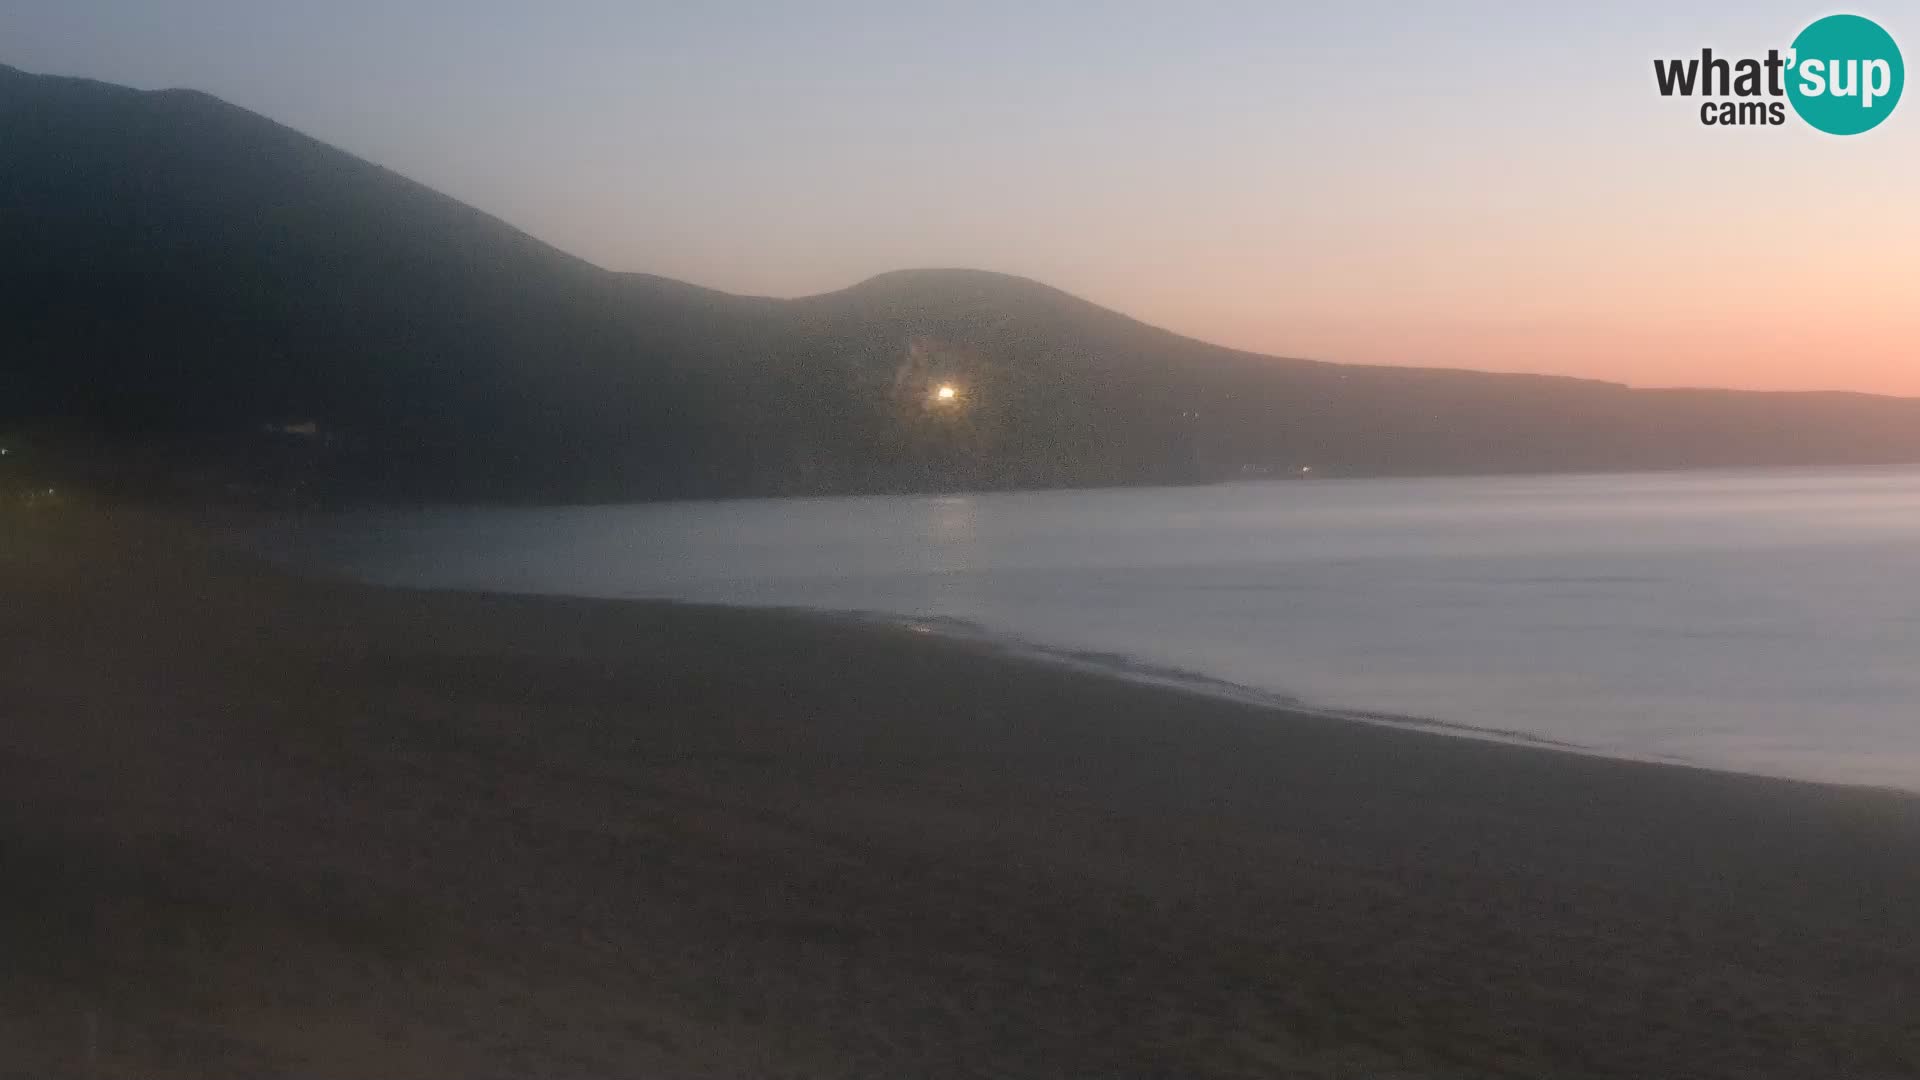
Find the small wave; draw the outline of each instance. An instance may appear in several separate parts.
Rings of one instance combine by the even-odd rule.
[[[993,631],[979,623],[956,617],[911,617],[871,611],[842,611],[834,614],[864,622],[992,646],[1005,654],[1149,685],[1322,718],[1606,756],[1691,764],[1678,757],[1625,755],[1515,729],[1430,718],[1327,706],[1293,695],[1255,687],[1173,665],[1150,662],[1123,653],[1049,645],[1016,635]]]

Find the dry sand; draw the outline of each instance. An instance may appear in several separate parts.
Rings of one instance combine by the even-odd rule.
[[[1198,1077],[1203,1076],[1902,1077],[1920,1075],[1920,799],[1633,763],[1342,723],[1126,684],[896,630],[788,615],[642,604],[396,591],[296,580],[217,553],[185,532],[128,514],[73,513],[7,519],[0,575],[0,1075],[126,1077]]]

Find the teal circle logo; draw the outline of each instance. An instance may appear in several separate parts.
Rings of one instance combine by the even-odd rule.
[[[1810,125],[1828,134],[1851,135],[1868,131],[1883,121],[1898,103],[1904,86],[1904,67],[1899,48],[1890,35],[1874,21],[1855,15],[1835,15],[1822,18],[1805,28],[1792,43],[1787,93],[1794,110]]]

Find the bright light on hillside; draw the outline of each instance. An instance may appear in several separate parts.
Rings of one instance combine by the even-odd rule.
[[[954,400],[957,396],[957,390],[952,384],[943,384],[936,390],[936,398],[941,401],[949,401]]]

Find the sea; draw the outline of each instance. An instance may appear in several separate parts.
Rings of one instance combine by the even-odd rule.
[[[501,509],[367,510],[315,518],[268,541],[272,555],[323,572],[397,585],[816,609],[896,622],[927,632],[990,639],[1012,649],[1126,677],[1387,723],[1620,756],[1813,780],[1920,790],[1920,467],[1417,479],[1295,479],[1202,486],[944,495],[769,499]]]

